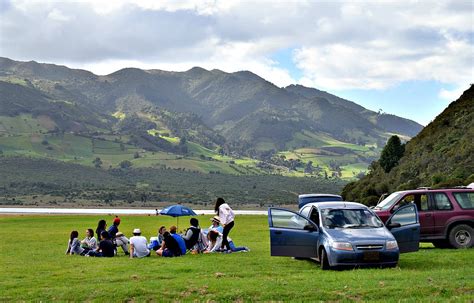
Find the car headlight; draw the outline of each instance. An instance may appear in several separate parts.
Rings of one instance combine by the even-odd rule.
[[[394,241],[386,241],[386,249],[389,250],[393,249],[397,249],[398,247],[397,241],[393,240]]]
[[[333,242],[332,244],[332,248],[338,250],[354,251],[351,243],[347,242]]]

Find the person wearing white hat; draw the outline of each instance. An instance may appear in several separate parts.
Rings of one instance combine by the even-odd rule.
[[[145,237],[141,236],[141,229],[137,228],[133,230],[133,237],[130,238],[130,258],[140,258],[150,256],[150,251],[147,247],[147,240]]]
[[[208,230],[211,231],[211,230],[215,230],[222,234],[223,232],[223,228],[220,224],[220,220],[219,216],[215,216],[209,220],[213,221],[212,222],[212,225],[210,226]]]

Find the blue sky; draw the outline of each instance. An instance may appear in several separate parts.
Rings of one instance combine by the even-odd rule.
[[[365,107],[374,111],[382,111],[411,119],[423,125],[427,125],[431,121],[448,106],[450,102],[455,100],[458,96],[454,95],[452,100],[447,97],[442,97],[440,91],[451,91],[456,90],[456,85],[432,80],[411,80],[401,82],[392,87],[381,89],[330,89],[326,91],[345,99],[353,101]],[[297,68],[293,60],[293,56],[294,48],[288,48],[275,51],[270,58],[275,61],[278,66],[287,70],[292,78],[299,79],[304,76],[302,71]],[[464,89],[468,88],[467,82]]]
[[[198,66],[230,72],[249,70],[281,87],[291,84],[299,84],[324,90],[360,104],[368,108],[406,117],[425,125],[461,94],[474,80],[474,2],[466,0],[420,1],[321,1],[289,0],[285,1],[191,0],[126,0],[104,1],[99,0],[53,1],[0,0],[0,55],[18,60],[33,60],[86,69],[101,75],[110,73],[125,67],[182,71]]]

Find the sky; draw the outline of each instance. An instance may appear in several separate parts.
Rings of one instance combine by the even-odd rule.
[[[317,88],[356,102],[370,109],[409,118],[426,125],[474,82],[474,1],[468,0],[436,1],[432,0],[408,1],[308,1],[162,0],[102,0],[68,1],[0,0],[0,56],[23,61],[33,60],[89,70],[101,76],[126,67],[184,71],[196,66],[230,72],[249,70],[280,87],[296,84]]]

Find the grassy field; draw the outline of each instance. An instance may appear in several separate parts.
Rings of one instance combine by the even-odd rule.
[[[109,259],[91,258],[64,255],[70,230],[78,229],[82,238],[86,228],[95,228],[98,220],[103,218],[110,222],[114,216],[0,216],[0,301],[128,301],[310,301],[447,301],[472,302],[474,298],[474,250],[440,250],[424,244],[419,252],[401,255],[399,267],[392,269],[362,269],[322,272],[315,263],[308,261],[298,261],[291,258],[270,257],[267,219],[263,216],[238,216],[231,236],[236,244],[251,247],[251,253],[192,255],[171,259],[163,259],[156,256],[138,260],[131,260],[124,256]],[[148,237],[155,235],[159,226],[175,224],[175,219],[166,217],[123,216],[121,230],[128,235],[135,226],[141,228],[144,235]],[[204,227],[209,225],[209,216],[198,216]],[[180,219],[180,229],[184,228],[188,220]]]

